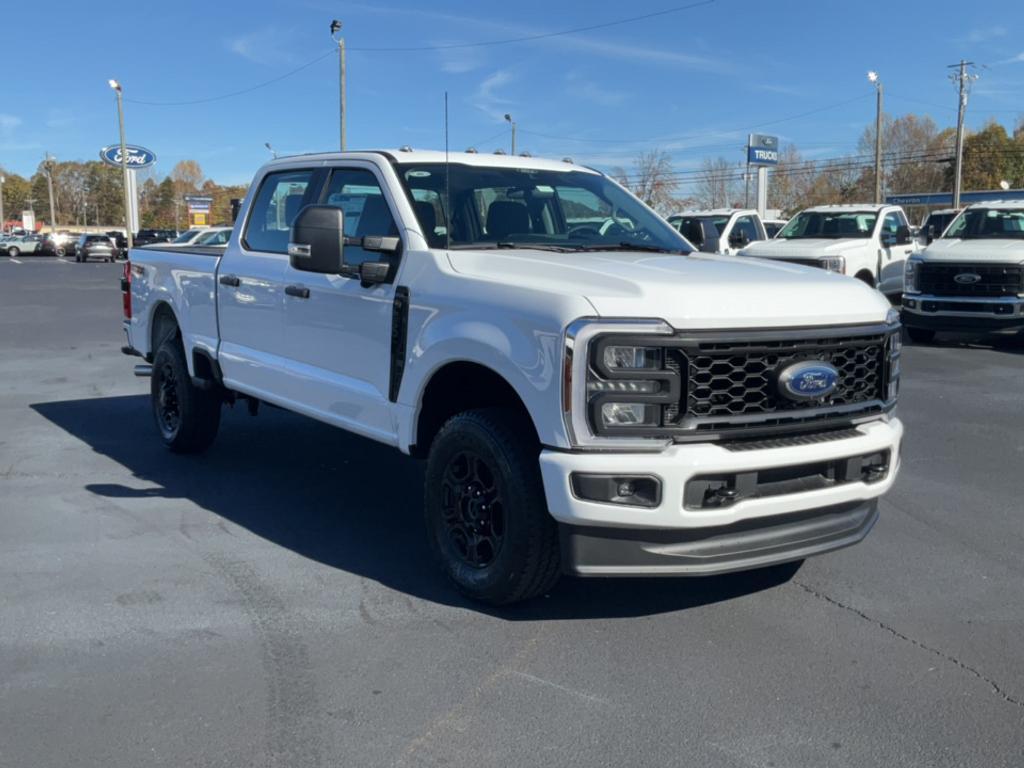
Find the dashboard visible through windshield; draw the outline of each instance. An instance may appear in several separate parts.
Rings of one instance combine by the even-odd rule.
[[[475,248],[537,248],[563,251],[628,250],[687,253],[695,250],[674,228],[606,177],[588,172],[485,167],[456,164],[445,164],[398,165],[398,171],[430,247]]]

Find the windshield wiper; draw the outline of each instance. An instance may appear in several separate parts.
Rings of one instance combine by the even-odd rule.
[[[617,244],[610,244],[586,246],[577,246],[575,250],[584,252],[607,251],[634,251],[671,254],[686,255],[692,252],[679,249],[670,249],[658,246],[633,243],[623,241]]]
[[[574,247],[540,243],[520,243],[501,241],[495,242],[465,243],[451,246],[451,250],[496,250],[500,249],[535,250],[547,251],[565,253],[569,253],[579,250]]]

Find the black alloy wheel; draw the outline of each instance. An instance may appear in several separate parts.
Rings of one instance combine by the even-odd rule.
[[[463,450],[451,458],[445,470],[442,482],[442,512],[445,529],[452,547],[464,564],[476,568],[485,568],[492,564],[501,551],[505,532],[505,515],[504,502],[495,477],[495,471],[481,455],[471,450]]]

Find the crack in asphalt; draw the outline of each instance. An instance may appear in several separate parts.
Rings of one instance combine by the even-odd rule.
[[[990,686],[993,692],[1002,698],[1005,702],[1024,708],[1024,700],[1019,699],[1008,693],[994,680],[986,676],[978,670],[955,657],[933,647],[914,639],[879,620],[863,612],[805,584],[795,580],[791,582],[807,593],[836,607],[853,614],[861,619],[873,624],[897,638],[940,658],[975,677]]]

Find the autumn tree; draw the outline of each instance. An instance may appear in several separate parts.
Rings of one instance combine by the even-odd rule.
[[[196,194],[204,182],[204,173],[196,160],[180,160],[173,168],[170,174],[174,187],[176,198],[180,200],[186,195]]]
[[[702,208],[712,208],[731,207],[743,198],[740,188],[741,167],[722,157],[715,159],[705,158],[698,174],[694,192],[695,197]]]
[[[621,168],[613,169],[614,177],[648,205],[660,212],[668,214],[675,205],[674,194],[679,184],[678,179],[673,170],[671,159],[667,152],[660,150],[652,150],[648,152],[641,152],[633,162],[630,174]]]

